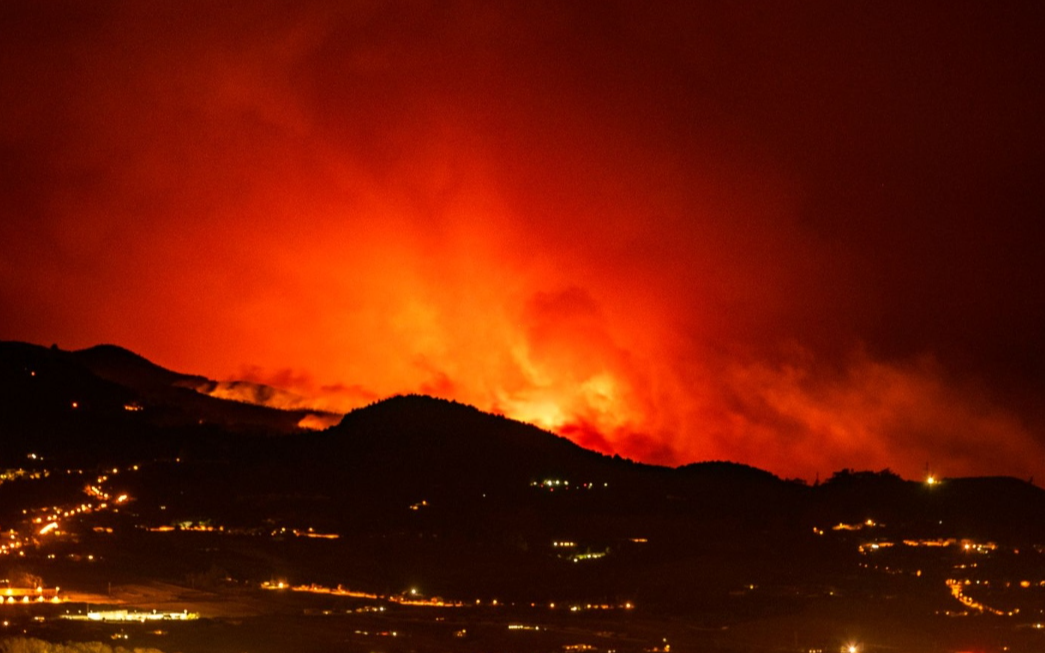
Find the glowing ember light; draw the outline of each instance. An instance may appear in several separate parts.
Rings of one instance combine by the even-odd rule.
[[[38,535],[44,535],[54,530],[58,527],[58,522],[50,522],[38,531]]]
[[[304,416],[297,424],[299,428],[307,430],[323,430],[336,425],[340,422],[342,415],[338,413],[323,414],[309,413]]]

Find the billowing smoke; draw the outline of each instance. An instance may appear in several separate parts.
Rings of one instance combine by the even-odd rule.
[[[1017,73],[1041,66],[1020,47],[1041,39],[1017,13],[909,11],[900,22],[886,9],[813,2],[800,8],[649,8],[640,3],[523,3],[507,8],[481,2],[399,3],[327,3],[32,4],[3,10],[8,31],[0,41],[0,192],[0,336],[77,347],[115,341],[174,369],[265,384],[305,398],[222,385],[221,393],[278,404],[344,411],[399,392],[425,392],[465,401],[558,431],[589,447],[660,464],[728,458],[807,478],[843,467],[889,467],[911,477],[929,462],[943,473],[1035,473],[1044,439],[1039,398],[1045,363],[1045,286],[1026,272],[1040,256],[1040,185],[1041,92]],[[986,25],[998,41],[967,38]]]
[[[307,398],[292,392],[268,385],[236,380],[238,381],[195,381],[187,383],[194,390],[203,394],[222,399],[267,406],[284,410],[295,410],[313,408],[316,400]]]

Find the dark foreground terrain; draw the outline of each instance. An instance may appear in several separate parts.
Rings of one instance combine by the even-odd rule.
[[[588,452],[553,434],[451,402],[416,396],[392,398],[352,413],[328,430],[308,430],[309,411],[287,412],[205,396],[206,379],[170,372],[115,346],[70,352],[19,343],[0,343],[0,581],[1,651],[41,650],[59,643],[102,643],[85,650],[150,649],[171,652],[380,651],[827,651],[1028,652],[1045,649],[1045,491],[1010,477],[907,482],[890,473],[842,471],[813,487],[742,465],[712,461],[668,470]]]

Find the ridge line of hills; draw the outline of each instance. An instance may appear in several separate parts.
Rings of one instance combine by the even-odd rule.
[[[359,509],[376,515],[389,506],[434,496],[463,508],[482,496],[496,496],[509,503],[524,502],[534,488],[551,492],[598,487],[614,496],[614,509],[629,514],[684,511],[708,519],[762,522],[787,531],[835,521],[878,519],[919,525],[930,531],[935,521],[969,534],[1001,532],[1024,539],[1045,529],[1045,490],[1009,477],[950,479],[933,489],[887,472],[841,471],[813,488],[737,462],[702,462],[671,468],[644,464],[583,449],[567,439],[534,426],[451,401],[419,395],[399,395],[353,411],[325,430],[306,430],[298,425],[308,412],[280,410],[206,396],[184,385],[206,379],[168,370],[113,344],[71,352],[23,343],[2,342],[0,348],[0,466],[20,466],[31,452],[78,466],[180,458],[219,463],[226,476],[209,480],[215,493],[225,481],[250,489],[264,480],[277,492],[325,496],[339,504],[372,503]]]

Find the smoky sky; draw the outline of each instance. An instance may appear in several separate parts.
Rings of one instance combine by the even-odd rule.
[[[888,467],[913,477],[929,462],[945,474],[1035,474],[1045,451],[1045,286],[1042,276],[1045,80],[1042,9],[1030,3],[875,3],[385,2],[309,3],[61,2],[0,5],[0,337],[75,348],[114,341],[173,369],[275,384],[321,406],[346,410],[398,392],[428,392],[537,423],[599,450],[662,464],[726,458],[805,478],[844,467]]]

